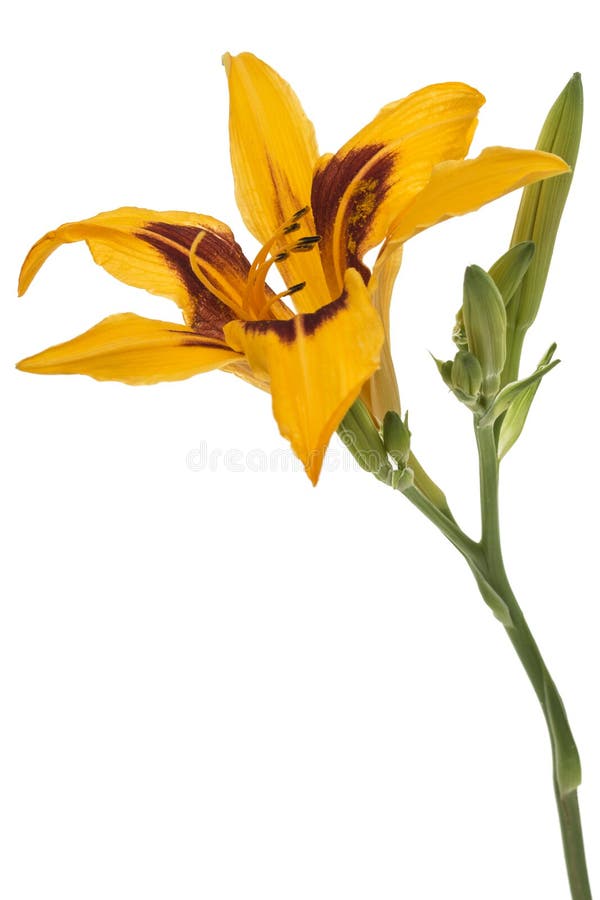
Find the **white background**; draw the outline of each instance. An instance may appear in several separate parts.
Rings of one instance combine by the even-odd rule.
[[[72,2],[15,5],[2,27],[3,105],[2,318],[4,589],[0,638],[1,894],[8,900],[370,900],[456,898],[463,900],[564,900],[568,896],[552,794],[549,752],[541,714],[512,649],[452,548],[404,500],[350,467],[337,439],[317,490],[300,471],[255,471],[285,446],[271,417],[269,398],[232,376],[213,374],[178,383],[139,389],[74,377],[41,378],[14,371],[14,361],[82,331],[110,313],[129,311],[179,321],[175,306],[111,280],[79,245],[63,248],[48,262],[24,300],[16,300],[17,268],[32,242],[51,227],[125,204],[206,212],[229,222],[251,255],[255,248],[235,211],[227,145],[227,95],[221,52],[255,51],[291,81],[316,125],[322,151],[335,149],[386,103],[432,81],[465,79],[488,96],[472,152],[493,144],[533,147],[546,110],[574,70],[582,70],[588,105],[583,146],[545,300],[525,353],[530,366],[556,338],[563,362],[541,388],[525,434],[503,466],[502,516],[508,570],[567,706],[583,759],[582,808],[592,880],[600,886],[600,728],[598,722],[597,348],[598,344],[597,240],[598,76],[595,29],[580,0],[568,3],[298,3]],[[450,331],[466,263],[488,266],[507,246],[518,197],[510,197],[475,215],[435,228],[408,244],[393,309],[394,346],[404,403],[410,411],[415,447],[467,528],[477,533],[477,488],[469,417],[445,390],[427,353],[451,354]],[[217,453],[215,466],[198,467],[200,449]],[[233,468],[217,454],[239,449]]]

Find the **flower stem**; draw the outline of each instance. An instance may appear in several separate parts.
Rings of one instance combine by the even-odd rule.
[[[487,581],[505,603],[510,613],[510,623],[505,626],[508,635],[540,702],[548,728],[552,750],[555,794],[561,827],[566,866],[573,900],[592,900],[587,870],[577,795],[577,788],[581,780],[579,757],[562,701],[510,586],[504,567],[500,540],[498,498],[498,470],[497,449],[493,426],[475,427],[479,456],[482,523],[481,547]]]

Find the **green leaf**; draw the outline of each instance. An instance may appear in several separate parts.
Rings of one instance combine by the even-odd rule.
[[[515,398],[508,408],[500,426],[498,441],[498,460],[502,459],[517,441],[521,434],[534,398],[541,381],[541,377],[534,381]],[[536,372],[540,369],[544,369],[543,375],[553,367],[549,365],[557,345],[553,344],[538,365]],[[558,360],[552,364],[556,365]]]
[[[581,782],[581,766],[578,751],[570,727],[562,701],[550,676],[546,674],[543,681],[546,713],[553,739],[553,744],[555,749],[553,762],[556,781],[560,795],[564,796],[577,789]]]
[[[452,360],[444,361],[437,358],[430,353],[430,355],[435,363],[439,373],[447,387],[452,388],[452,377],[451,377],[453,362]]]
[[[482,417],[479,424],[483,426],[490,425],[512,405],[530,386],[538,384],[540,380],[560,362],[560,360],[555,360],[546,364],[540,364],[531,375],[519,381],[512,382],[502,389],[487,412]]]

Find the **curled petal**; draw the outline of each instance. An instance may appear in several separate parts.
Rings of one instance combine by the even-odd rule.
[[[249,264],[227,225],[211,217],[188,212],[174,211],[160,212],[136,207],[124,207],[75,223],[68,223],[45,235],[31,249],[22,267],[19,283],[19,293],[23,294],[46,259],[62,244],[82,241],[86,242],[95,261],[113,276],[125,283],[174,300],[182,310],[188,324],[206,336],[222,338],[222,326],[242,311]],[[194,256],[204,280],[199,280],[190,263],[190,252],[193,242],[200,236]]]

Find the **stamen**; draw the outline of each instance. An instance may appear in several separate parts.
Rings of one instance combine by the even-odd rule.
[[[301,282],[296,284],[277,294],[270,299],[260,311],[259,318],[263,318],[267,315],[274,304],[278,301],[280,301],[284,298],[302,290],[306,286],[306,282]]]
[[[262,247],[251,265],[247,280],[245,296],[245,305],[250,309],[261,309],[260,316],[267,312],[275,301],[281,296],[288,296],[288,290],[270,300],[264,305],[266,277],[271,266],[275,263],[279,263],[288,258],[290,252],[305,252],[311,249],[321,239],[317,236],[308,236],[301,238],[285,250],[269,257],[273,247],[278,241],[299,230],[301,226],[299,222],[310,210],[310,206],[306,206],[296,212],[278,228]]]
[[[305,281],[298,283],[293,285],[286,290],[277,295],[278,299],[291,295],[301,290],[306,286],[306,282]]]
[[[197,248],[208,230],[201,227],[193,241],[189,251],[189,260],[192,271],[202,285],[234,312],[238,317],[243,319],[247,318],[241,306],[237,303],[219,287],[215,285],[201,268],[196,256]]]

